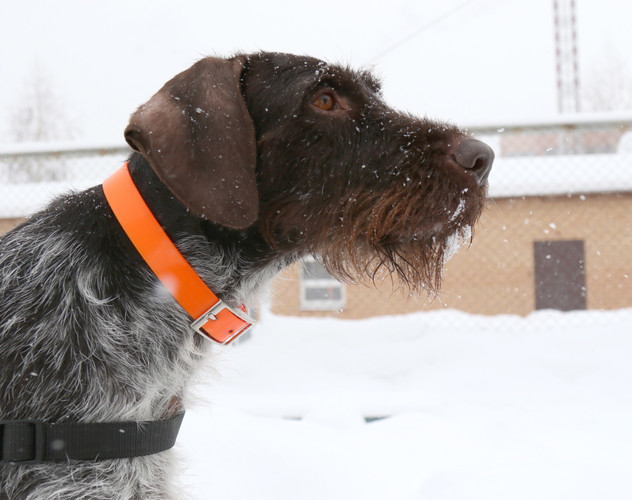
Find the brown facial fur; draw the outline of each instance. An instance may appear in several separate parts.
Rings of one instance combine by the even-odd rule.
[[[280,249],[303,246],[318,256],[330,272],[339,278],[350,279],[365,276],[374,279],[383,272],[397,274],[401,280],[412,288],[436,289],[439,285],[446,246],[453,235],[474,225],[482,210],[486,188],[470,176],[456,174],[446,165],[451,151],[466,135],[457,128],[392,110],[382,101],[378,85],[371,75],[296,56],[262,54],[250,57],[244,79],[244,92],[248,108],[257,127],[258,166],[257,170],[261,209],[259,223],[267,240]],[[333,89],[340,106],[328,113],[313,105],[313,101],[325,89]],[[292,84],[271,97],[261,87],[281,80]]]

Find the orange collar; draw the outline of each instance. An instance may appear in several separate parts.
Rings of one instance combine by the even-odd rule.
[[[116,217],[129,238],[151,269],[182,307],[195,320],[190,324],[193,330],[221,344],[227,344],[231,342],[253,325],[255,321],[242,311],[230,307],[220,300],[206,285],[182,255],[165,232],[143,199],[132,179],[126,164],[104,181],[103,188],[107,200]],[[245,305],[240,307],[245,311]]]

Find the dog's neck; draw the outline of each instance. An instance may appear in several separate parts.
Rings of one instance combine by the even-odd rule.
[[[201,234],[203,220],[190,213],[184,204],[163,184],[145,159],[138,153],[133,153],[129,162],[129,170],[138,190],[154,215],[168,234],[175,242],[181,234]]]
[[[213,223],[194,214],[162,183],[149,164],[140,154],[134,153],[130,159],[129,168],[132,178],[148,206],[165,231],[213,291],[223,300],[233,306],[244,302],[250,304],[257,299],[262,289],[278,272],[300,258],[299,254],[286,253],[282,255],[265,242],[256,224],[242,231],[228,229]]]

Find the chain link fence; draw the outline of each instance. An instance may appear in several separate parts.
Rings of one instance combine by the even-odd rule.
[[[452,305],[469,311],[490,314],[512,313],[524,315],[541,308],[567,311],[580,309],[605,310],[632,307],[632,114],[579,115],[574,121],[561,119],[547,123],[517,124],[500,127],[480,127],[475,131],[477,135],[493,144],[497,156],[490,180],[491,201],[475,237],[470,256],[467,251],[460,255],[461,273],[476,281],[486,304],[465,303],[463,307]]]
[[[126,160],[131,151],[126,145],[80,145],[69,143],[19,143],[0,146],[0,230],[5,230],[10,225],[44,207],[50,200],[70,190],[81,190],[99,184]]]
[[[331,313],[339,317],[358,318],[374,315],[449,308],[477,314],[527,314],[538,309],[618,309],[632,307],[632,114],[580,115],[571,119],[559,119],[544,123],[520,123],[468,127],[471,133],[490,144],[497,154],[490,180],[490,203],[481,220],[470,248],[464,249],[448,263],[441,295],[432,301],[404,300],[388,291],[376,291],[370,288],[345,286],[343,307],[336,299]],[[126,146],[78,146],[71,144],[18,144],[0,147],[0,233],[43,206],[54,197],[70,189],[79,190],[98,184],[125,161],[130,152]],[[277,282],[272,309],[281,315],[323,314],[323,310],[307,312],[302,300],[302,274],[297,271],[292,277]]]

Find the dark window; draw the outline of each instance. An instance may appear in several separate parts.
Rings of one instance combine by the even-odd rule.
[[[584,252],[584,242],[580,240],[572,240],[568,241],[534,241],[535,281],[536,309],[555,309],[563,311],[586,309],[585,263]]]

